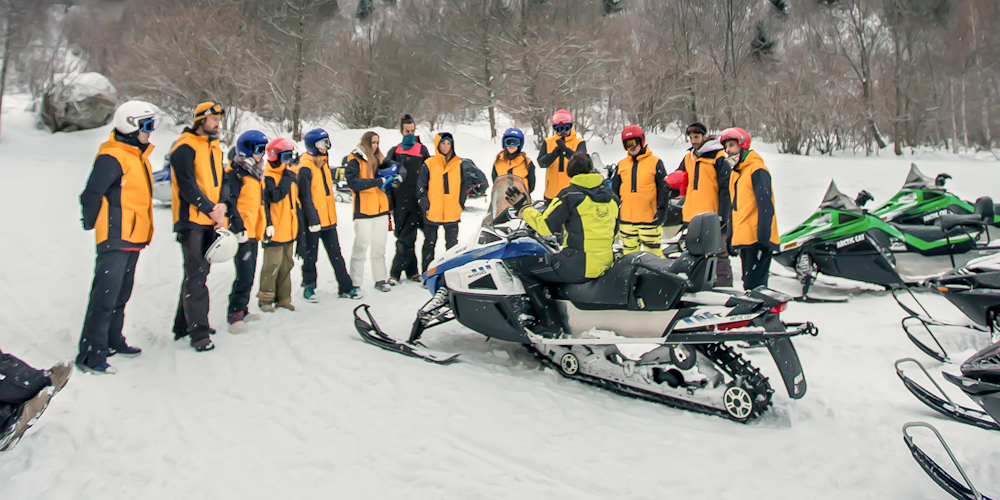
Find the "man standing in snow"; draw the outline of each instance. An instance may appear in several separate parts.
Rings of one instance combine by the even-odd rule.
[[[721,218],[723,226],[723,234],[727,234],[727,229],[730,213],[729,177],[731,168],[725,161],[726,155],[720,142],[708,134],[707,127],[696,121],[687,127],[686,132],[691,145],[681,162],[676,172],[685,172],[684,176],[672,175],[671,179],[685,179],[679,181],[675,181],[673,187],[681,190],[685,197],[682,214],[685,225],[696,215],[711,212],[717,213]],[[717,286],[733,286],[733,277],[727,248],[727,253],[717,256]]]
[[[204,101],[195,108],[193,125],[183,131],[170,154],[174,230],[181,246],[184,262],[184,275],[173,329],[175,341],[189,336],[192,348],[200,352],[215,349],[209,335],[214,332],[208,323],[209,293],[206,282],[211,267],[204,255],[216,237],[215,230],[225,227],[227,208],[223,201],[229,199],[228,184],[224,181],[223,156],[217,136],[224,110],[220,104]]]
[[[738,250],[743,266],[743,288],[748,290],[767,285],[772,252],[778,248],[779,241],[770,173],[757,153],[750,149],[751,139],[749,133],[740,128],[729,128],[722,132],[719,139],[725,149],[726,161],[732,168],[729,190],[732,194],[731,230],[732,236],[731,242],[732,248]]]
[[[107,362],[107,357],[117,354],[124,356],[138,356],[142,350],[128,345],[123,335],[124,309],[132,293],[135,269],[140,251],[150,242],[153,231],[152,212],[152,169],[148,158],[153,149],[148,139],[155,126],[155,109],[151,104],[140,101],[130,101],[121,105],[114,114],[114,129],[107,142],[101,145],[85,189],[80,197],[84,230],[95,230],[97,253],[94,278],[80,340],[76,362],[81,370],[101,374],[113,374],[114,370]]]
[[[620,236],[625,254],[636,252],[642,248],[655,255],[662,257],[661,242],[662,228],[670,198],[670,188],[667,184],[665,168],[661,160],[652,154],[646,143],[644,131],[637,125],[627,125],[622,132],[622,143],[628,155],[618,163],[612,182],[612,189],[620,200]]]
[[[401,280],[404,272],[410,281],[419,282],[420,276],[415,249],[417,234],[422,227],[422,213],[418,204],[417,193],[417,178],[425,160],[430,157],[429,151],[421,142],[419,137],[415,133],[415,121],[408,113],[400,119],[400,131],[403,136],[402,142],[390,151],[385,159],[399,164],[409,175],[404,175],[402,183],[390,192],[390,203],[395,224],[396,250],[392,263],[388,283],[393,286]]]

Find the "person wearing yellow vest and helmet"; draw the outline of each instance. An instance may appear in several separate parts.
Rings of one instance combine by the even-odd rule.
[[[264,170],[264,183],[263,196],[265,223],[263,242],[264,251],[259,289],[257,296],[260,310],[267,313],[273,313],[276,307],[294,311],[295,307],[291,302],[291,272],[294,265],[294,245],[299,236],[300,230],[299,212],[301,208],[296,177],[291,162],[295,154],[294,145],[290,140],[283,138],[271,139],[266,148],[267,165]]]
[[[684,172],[683,181],[671,186],[680,190],[685,199],[682,214],[685,225],[696,215],[709,212],[717,213],[720,217],[723,227],[723,234],[728,234],[728,223],[731,210],[731,198],[729,194],[729,176],[732,168],[725,162],[726,155],[721,144],[716,137],[708,135],[707,126],[695,121],[685,131],[691,145],[676,171],[668,179],[676,178],[677,172]],[[725,253],[717,256],[717,286],[731,287],[733,282],[732,270],[727,249]]]
[[[670,188],[667,184],[665,167],[660,159],[652,154],[646,144],[644,132],[637,124],[624,127],[622,134],[622,142],[628,156],[619,162],[612,183],[612,189],[621,201],[620,217],[620,234],[625,254],[636,252],[641,248],[655,255],[662,257],[661,242],[662,226],[670,198]]]
[[[730,228],[732,249],[738,250],[742,263],[743,288],[748,290],[767,285],[772,252],[778,248],[779,240],[774,204],[771,176],[762,159],[756,152],[750,149],[751,139],[749,133],[740,128],[729,128],[721,133],[719,139],[725,149],[727,163],[733,168],[730,180],[730,191],[732,195],[732,211]]]
[[[522,130],[515,128],[509,128],[504,133],[502,139],[503,149],[497,156],[494,162],[492,172],[492,180],[494,181],[500,176],[510,174],[520,177],[525,183],[529,194],[533,192],[536,184],[535,167],[532,162],[522,150],[524,145],[524,136]]]
[[[547,200],[552,200],[564,189],[569,186],[570,180],[567,169],[569,159],[575,152],[587,153],[586,142],[579,138],[573,125],[573,117],[567,110],[561,109],[554,113],[551,119],[554,135],[546,138],[541,147],[538,158],[539,167],[546,170],[546,185],[543,197]]]
[[[440,227],[444,228],[446,250],[453,247],[458,243],[459,222],[466,201],[468,185],[462,173],[461,160],[455,153],[453,135],[448,132],[441,132],[435,136],[435,155],[425,160],[417,178],[417,192],[418,202],[424,213],[423,228],[424,242],[422,250],[422,270],[424,274],[435,257],[435,249]]]
[[[382,292],[390,292],[391,288],[387,281],[387,272],[385,260],[385,247],[388,233],[390,204],[387,192],[402,182],[402,176],[394,175],[383,177],[379,176],[379,168],[390,166],[379,148],[380,138],[375,132],[369,131],[364,133],[359,144],[348,157],[345,175],[349,188],[353,191],[354,223],[355,236],[350,263],[350,274],[354,286],[359,288],[363,281],[366,253],[370,252],[371,269],[376,289]]]
[[[148,139],[155,126],[155,109],[151,104],[140,101],[127,101],[116,110],[113,118],[114,130],[99,150],[86,186],[80,197],[83,229],[95,231],[97,250],[94,277],[80,339],[76,364],[84,371],[100,374],[111,374],[116,371],[106,362],[110,355],[135,356],[141,353],[140,349],[128,345],[123,335],[124,309],[131,295],[139,252],[149,244],[153,233],[152,202],[152,169],[148,158],[153,149]]]
[[[248,308],[251,292],[255,279],[259,241],[263,237],[264,221],[262,202],[263,158],[268,139],[264,133],[256,130],[249,130],[240,135],[230,153],[230,162],[225,171],[226,181],[229,185],[231,214],[230,219],[230,230],[236,235],[239,246],[234,259],[235,277],[229,297],[229,305],[227,319],[230,333],[237,334],[249,331],[247,322],[260,320],[260,315],[250,313]]]
[[[571,178],[570,185],[559,193],[541,213],[531,206],[529,196],[513,187],[506,192],[506,200],[529,226],[544,237],[559,233],[563,235],[563,246],[561,252],[530,256],[510,258],[503,260],[520,279],[534,310],[537,331],[545,333],[558,333],[563,327],[555,302],[545,288],[545,283],[582,283],[598,277],[614,263],[613,242],[618,232],[619,200],[606,183],[602,175],[594,171],[590,157],[583,153],[576,153],[568,160],[567,171]]]
[[[362,295],[359,288],[354,287],[343,257],[337,232],[336,189],[329,163],[328,152],[331,145],[328,133],[322,129],[314,129],[306,133],[303,138],[306,152],[301,158],[297,175],[299,193],[302,207],[303,225],[307,228],[302,268],[302,283],[304,299],[308,302],[318,302],[315,292],[317,285],[317,276],[316,263],[318,259],[320,240],[322,242],[338,283],[338,296],[342,298],[361,299]]]
[[[172,207],[174,227],[184,260],[184,274],[173,329],[175,341],[188,336],[193,349],[200,352],[211,350],[215,347],[209,336],[214,331],[209,324],[209,291],[206,283],[210,267],[205,255],[216,236],[215,230],[225,228],[227,209],[225,202],[229,198],[227,185],[224,181],[223,154],[219,145],[218,134],[224,110],[220,104],[205,101],[195,108],[193,125],[182,132],[170,154],[172,189]]]

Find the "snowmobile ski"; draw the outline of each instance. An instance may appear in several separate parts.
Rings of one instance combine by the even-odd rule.
[[[909,287],[898,287],[891,290],[893,298],[908,316],[901,319],[901,326],[908,337],[922,352],[943,363],[951,362],[948,353],[931,327],[959,328],[984,333],[991,333],[991,329],[974,322],[970,324],[961,324],[941,321],[931,317],[931,315]],[[913,330],[918,327],[932,338],[936,348],[928,345],[917,338]],[[930,281],[933,285],[939,280],[944,280],[960,272],[969,277],[972,273],[963,268]],[[904,303],[901,296],[905,292],[921,310],[918,311]],[[952,294],[961,292],[942,292],[935,287],[933,289],[944,295],[950,302],[958,299]],[[992,305],[980,306],[988,309],[980,314],[989,319],[985,320],[991,323],[993,318],[989,316],[992,310]],[[971,318],[970,312],[962,309],[964,313]],[[998,300],[994,298],[994,303]]]
[[[844,303],[848,302],[848,299],[832,298],[824,298],[808,296],[799,296],[793,298],[793,301],[803,303],[812,303],[816,304],[829,303]]]
[[[946,442],[937,429],[925,422],[910,422],[903,425],[902,429],[904,442],[919,465],[932,480],[955,498],[959,500],[992,500],[992,498],[984,495],[977,490],[954,455]],[[923,427],[931,430],[944,448],[953,463],[961,475],[965,484],[963,484],[953,477],[915,444],[913,438],[908,431],[916,427]]]
[[[362,339],[371,344],[386,350],[438,364],[448,364],[458,358],[459,354],[439,351],[430,349],[418,342],[411,343],[398,340],[388,336],[380,329],[369,311],[369,305],[363,304],[354,309],[355,323],[356,328]],[[357,312],[362,308],[369,321],[361,318]]]
[[[903,358],[895,362],[896,373],[909,391],[927,406],[941,414],[959,422],[990,430],[1000,430],[1000,424],[993,420],[988,413],[956,404],[930,375],[922,364],[914,358]],[[937,389],[944,399],[929,391],[905,375],[899,365],[909,362],[916,364]]]

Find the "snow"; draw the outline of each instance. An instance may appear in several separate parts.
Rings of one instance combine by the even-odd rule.
[[[565,379],[544,368],[520,346],[483,338],[453,322],[425,333],[430,348],[463,353],[458,363],[441,367],[364,345],[353,329],[351,311],[359,302],[336,299],[333,271],[321,259],[319,305],[299,300],[300,272],[293,271],[297,311],[267,315],[242,336],[225,333],[224,311],[233,273],[231,264],[215,265],[209,280],[216,351],[196,354],[185,342],[174,342],[170,331],[181,274],[181,254],[171,232],[170,208],[156,207],[154,243],[140,257],[135,290],[127,310],[126,336],[145,353],[136,359],[110,358],[119,374],[103,378],[78,372],[16,449],[0,456],[0,488],[3,498],[166,498],[258,499],[271,498],[857,498],[942,499],[948,496],[923,474],[904,446],[900,429],[904,422],[925,419],[940,429],[977,485],[988,493],[1000,491],[1000,438],[990,432],[938,418],[905,390],[892,369],[896,358],[917,357],[937,376],[943,368],[916,350],[898,326],[903,314],[887,293],[823,278],[815,294],[851,297],[847,304],[791,304],[784,319],[816,322],[822,334],[794,340],[810,386],[804,400],[790,401],[766,352],[748,352],[776,388],[774,408],[750,426],[625,398]],[[7,301],[0,311],[0,347],[39,367],[74,357],[93,270],[93,234],[80,229],[78,200],[97,148],[110,128],[56,135],[35,130],[23,96],[5,100],[3,138],[0,149],[6,193],[0,200],[4,238],[0,246],[0,290]],[[899,188],[912,159],[930,176],[945,170],[954,176],[949,188],[970,200],[986,194],[1000,199],[997,163],[927,151],[915,158],[809,157],[778,155],[770,145],[759,149],[773,174],[779,226],[785,232],[815,209],[833,176],[846,194],[865,188],[882,202]],[[409,281],[385,295],[374,290],[366,278],[365,299],[384,330],[405,336],[417,309],[430,295]],[[481,126],[455,126],[457,152],[488,171],[498,148]],[[648,140],[671,171],[685,149],[669,135]],[[353,239],[350,204],[339,204],[339,233],[346,259]],[[333,130],[334,154],[345,155],[357,142],[362,130]],[[484,214],[485,201],[477,199],[463,217],[461,237],[469,237]],[[152,135],[161,157],[180,130],[161,128]],[[587,144],[609,163],[623,157],[620,145]],[[958,361],[989,339],[974,335],[955,347]],[[923,429],[917,439],[943,465],[947,457]],[[774,277],[771,287],[794,294],[800,291],[793,279]],[[400,138],[398,132],[380,130],[384,152]],[[958,403],[976,406],[958,391],[945,387]],[[930,300],[937,309],[962,318],[951,306]],[[432,143],[430,131],[419,129],[426,145]]]

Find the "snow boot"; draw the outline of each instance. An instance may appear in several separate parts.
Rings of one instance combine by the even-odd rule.
[[[305,287],[303,294],[304,300],[309,303],[317,303],[320,301],[316,295],[315,291],[315,287]]]
[[[393,287],[398,285],[399,283],[399,279],[397,278],[390,277],[387,281],[388,285],[393,286]]]
[[[348,292],[339,294],[338,297],[343,299],[347,299],[358,300],[363,298],[363,294],[360,288],[354,287]]]
[[[413,275],[408,277],[408,280],[412,282],[418,283],[422,282],[421,276],[418,273],[417,275]]]
[[[293,312],[296,310],[294,305],[289,302],[290,303],[283,304],[279,304],[277,307],[285,309]]]
[[[67,361],[62,361],[52,366],[47,372],[48,375],[53,388],[53,395],[58,394],[67,383],[72,373],[72,365]]]
[[[240,334],[248,332],[250,328],[245,321],[240,320],[229,324],[228,329],[229,334]]]
[[[214,344],[210,338],[204,338],[192,343],[191,346],[198,352],[204,352],[212,350],[215,348]]]
[[[109,356],[120,355],[123,357],[127,357],[131,358],[139,356],[142,352],[140,348],[135,347],[126,345],[125,347],[117,349],[109,349]]]
[[[97,375],[111,375],[116,374],[116,369],[112,366],[105,362],[98,365],[92,366],[87,365],[82,363],[78,363],[77,366],[81,371]]]
[[[255,314],[247,312],[246,312],[243,318],[244,323],[245,322],[254,322],[259,321],[262,319],[260,314]]]
[[[45,388],[21,406],[20,416],[18,417],[16,426],[1,448],[0,451],[7,451],[13,448],[21,438],[26,431],[34,424],[47,407],[53,393],[51,388]]]
[[[383,292],[387,292],[391,291],[391,286],[385,281],[377,281],[374,286],[376,290]]]
[[[272,301],[267,303],[258,303],[258,306],[260,310],[264,313],[271,313],[275,312],[275,305]]]

